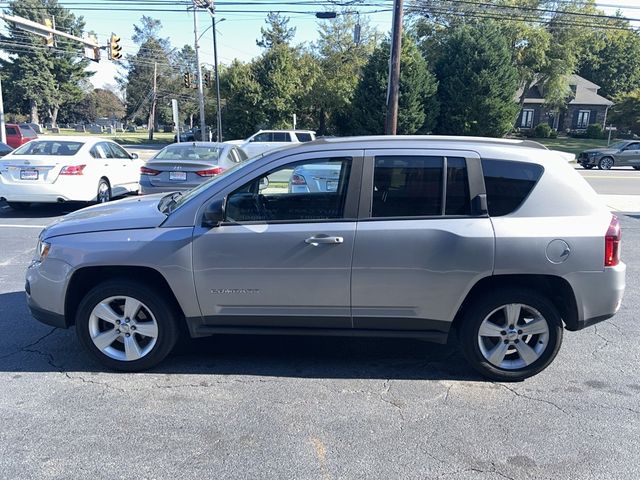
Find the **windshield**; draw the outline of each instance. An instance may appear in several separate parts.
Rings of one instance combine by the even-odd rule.
[[[190,145],[169,146],[162,150],[155,156],[153,160],[197,160],[216,161],[219,159],[223,149],[217,146],[197,146],[192,144]]]
[[[74,156],[84,144],[83,142],[48,140],[44,141],[32,141],[14,150],[13,155],[37,155],[60,156]]]

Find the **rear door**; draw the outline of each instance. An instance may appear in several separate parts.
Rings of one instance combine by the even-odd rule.
[[[490,218],[478,209],[484,190],[479,156],[473,152],[458,151],[381,149],[366,151],[360,207],[354,252],[352,276],[352,314],[355,328],[447,332],[454,315],[467,292],[478,279],[491,273],[493,266],[494,236]]]

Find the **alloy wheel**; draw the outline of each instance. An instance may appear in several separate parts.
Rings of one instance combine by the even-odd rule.
[[[105,182],[101,181],[98,187],[98,192],[97,199],[98,203],[105,203],[109,202],[111,198],[109,185]]]
[[[542,314],[531,306],[519,303],[513,303],[498,307],[487,315],[482,322],[478,331],[478,343],[481,353],[486,360],[496,367],[507,370],[514,370],[524,368],[536,362],[543,354],[549,342],[549,324]]]
[[[144,303],[130,296],[114,296],[105,299],[97,304],[92,310],[89,320],[89,334],[94,345],[105,355],[113,359],[121,361],[131,361],[138,360],[146,356],[154,347],[158,338],[158,324],[152,312]]]

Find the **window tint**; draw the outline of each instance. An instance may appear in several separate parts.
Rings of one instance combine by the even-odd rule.
[[[626,146],[626,150],[631,150],[635,151],[636,150],[640,150],[640,143],[633,143],[635,144],[630,144],[627,148]]]
[[[482,160],[482,165],[486,189],[489,215],[494,216],[506,215],[516,210],[530,193],[542,174],[543,168],[539,165],[521,162],[497,160]]]
[[[226,220],[232,222],[300,221],[338,219],[343,217],[351,164],[351,158],[330,158],[309,160],[283,166],[247,183],[228,196],[226,207]]]
[[[442,179],[443,157],[413,156],[386,156],[375,158],[373,201],[372,206],[372,217],[398,217],[442,215]]]
[[[296,135],[299,141],[302,142],[309,142],[313,140],[312,136],[310,133],[296,132]]]
[[[115,158],[124,159],[128,159],[130,158],[128,154],[123,148],[118,145],[114,143],[110,143],[106,144],[108,145],[113,153],[114,157]]]
[[[83,144],[82,142],[64,141],[56,141],[52,140],[48,141],[40,141],[34,140],[22,146],[14,151],[14,155],[43,155],[66,156],[71,156],[76,154]]]
[[[471,209],[468,176],[465,159],[456,157],[447,157],[447,183],[445,213],[447,215],[471,215]]]
[[[264,132],[257,135],[252,139],[252,142],[269,142],[273,141],[272,138],[272,133],[268,132]]]
[[[235,149],[236,152],[240,162],[242,162],[248,159],[248,157],[244,151],[242,149],[238,148],[239,149]]]
[[[290,137],[288,133],[286,132],[274,132],[273,135],[273,141],[276,142],[291,142]]]
[[[16,135],[17,133],[17,131],[15,127],[6,127],[5,130],[7,135]]]
[[[38,138],[38,137],[35,131],[30,127],[25,125],[25,126],[20,125],[19,127],[23,137],[26,138]]]

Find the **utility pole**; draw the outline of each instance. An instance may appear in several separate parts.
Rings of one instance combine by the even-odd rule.
[[[403,13],[403,0],[394,0],[393,25],[391,48],[386,112],[385,131],[385,135],[396,135],[397,127],[399,89],[400,73],[400,65]]]
[[[148,126],[148,139],[152,141],[154,136],[155,122],[155,115],[157,100],[157,62],[154,62],[153,92],[152,101],[149,115]]]
[[[204,103],[203,81],[202,76],[202,70],[199,57],[198,31],[197,16],[197,5],[194,3],[194,35],[195,41],[194,45],[197,67],[197,83],[199,99],[200,122],[201,126],[201,140],[206,142],[206,127]]]
[[[214,58],[214,71],[216,90],[216,105],[217,109],[216,134],[216,141],[221,143],[222,139],[221,107],[220,88],[219,78],[218,63],[217,48],[216,35],[216,27],[215,16],[212,10],[210,10],[212,21],[213,38]]]
[[[1,142],[6,144],[6,141],[5,120],[3,102],[2,86],[2,82],[0,77],[0,140]]]

